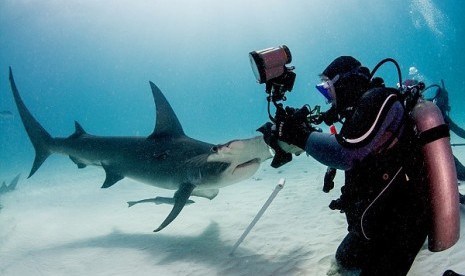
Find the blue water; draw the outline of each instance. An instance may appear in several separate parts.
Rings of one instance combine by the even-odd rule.
[[[202,1],[101,1],[3,0],[0,5],[0,110],[11,110],[14,118],[0,118],[0,180],[9,179],[20,172],[27,174],[35,156],[14,105],[8,80],[8,66],[12,66],[19,89],[26,104],[34,115],[53,136],[69,136],[74,130],[74,120],[79,121],[87,132],[98,135],[149,135],[154,127],[154,105],[148,81],[154,81],[164,92],[190,137],[214,143],[256,135],[255,129],[267,120],[264,87],[256,83],[249,64],[248,55],[250,51],[285,44],[291,49],[297,77],[294,89],[288,96],[287,104],[294,106],[324,104],[323,99],[315,93],[314,84],[319,81],[318,74],[338,55],[353,55],[369,68],[373,68],[382,58],[393,57],[399,62],[405,76],[410,66],[416,66],[430,83],[438,83],[443,77],[450,94],[453,118],[464,124],[462,105],[465,101],[464,86],[465,56],[462,51],[465,35],[463,20],[465,1],[459,0],[443,1],[421,0],[405,1],[337,0],[313,1],[247,1],[243,0],[229,1],[206,0]],[[379,73],[389,85],[395,85],[397,80],[395,68],[391,65],[382,68]]]

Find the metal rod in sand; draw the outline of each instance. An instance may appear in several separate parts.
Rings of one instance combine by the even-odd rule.
[[[233,248],[230,253],[232,256],[234,252],[242,242],[261,217],[278,193],[284,186],[285,182],[285,178],[281,178],[278,183],[274,190],[260,210],[244,232],[233,247]]]

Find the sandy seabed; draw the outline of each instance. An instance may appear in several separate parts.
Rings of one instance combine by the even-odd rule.
[[[126,201],[143,199],[158,196],[172,196],[173,192],[145,185],[126,178],[108,189],[99,189],[105,177],[103,170],[95,167],[79,170],[62,156],[53,157],[30,179],[21,178],[17,188],[14,192],[3,195],[1,199],[3,208],[0,212],[0,275],[188,275],[338,275],[333,264],[336,249],[346,233],[346,224],[344,215],[327,207],[330,201],[338,197],[344,173],[339,172],[336,178],[336,188],[328,194],[321,192],[325,167],[305,156],[298,157],[290,164],[274,170],[266,161],[253,178],[222,189],[216,199],[192,198],[197,202],[187,206],[173,222],[159,233],[152,232],[165,218],[171,209],[170,205],[141,204],[128,208]],[[461,240],[451,248],[439,253],[428,252],[426,242],[408,275],[440,275],[449,268],[465,274],[465,208],[461,206]],[[275,188],[280,178],[286,178],[286,183],[254,228],[231,256],[233,246],[261,208]],[[465,162],[465,149],[453,149],[459,159]],[[463,193],[465,189],[464,184],[458,188]],[[11,172],[12,177],[19,172]]]

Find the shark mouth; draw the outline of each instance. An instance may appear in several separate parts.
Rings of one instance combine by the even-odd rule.
[[[247,170],[248,170],[252,169],[254,173],[260,164],[260,159],[258,158],[256,158],[240,164],[236,166],[232,172],[232,174],[241,173],[245,173],[242,171]]]

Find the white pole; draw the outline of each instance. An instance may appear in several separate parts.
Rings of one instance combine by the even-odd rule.
[[[285,182],[285,178],[281,178],[278,183],[274,190],[260,210],[244,232],[238,240],[233,247],[233,248],[230,253],[232,256],[234,252],[242,242],[261,217],[278,193],[284,186]]]

